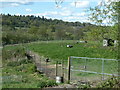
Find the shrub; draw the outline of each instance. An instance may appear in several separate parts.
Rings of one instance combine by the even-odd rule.
[[[12,66],[13,67],[18,66],[24,64],[32,63],[34,61],[31,60],[23,59],[19,61],[12,61],[8,62],[7,66]],[[35,67],[34,66],[34,68],[35,68]]]
[[[28,71],[32,73],[36,72],[36,66],[33,64],[31,64],[27,69]]]
[[[119,83],[120,85],[118,78],[113,77],[109,79],[102,83],[98,85],[97,84],[97,88],[120,88],[120,87]]]
[[[16,61],[13,62],[8,62],[7,66],[12,66],[13,67],[21,65],[22,64]]]
[[[21,64],[27,64],[28,63],[27,59],[23,59],[18,62]]]
[[[56,85],[58,84],[56,82],[52,80],[48,80],[46,83],[47,87],[57,86]]]
[[[56,85],[58,84],[54,81],[52,80],[48,80],[46,81],[42,81],[38,83],[37,87],[43,88],[46,87],[51,87]]]
[[[46,87],[46,82],[44,81],[40,81],[37,85],[37,87],[41,88]]]

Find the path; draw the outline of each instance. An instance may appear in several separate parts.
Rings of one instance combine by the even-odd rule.
[[[45,72],[45,75],[51,79],[55,80],[55,76],[56,78],[55,74],[54,70],[55,72],[55,65],[53,64],[54,65],[49,65],[49,66],[46,71],[46,67],[41,64],[46,64],[44,62],[46,61],[43,62],[40,61],[42,60],[43,61],[41,55],[40,57],[37,53],[33,52],[30,51],[30,54],[34,56],[34,60],[37,68],[37,70],[41,72],[41,68],[44,74]],[[75,88],[76,86],[77,85],[69,84],[59,84],[61,85],[50,87],[46,87],[46,89],[49,88]]]

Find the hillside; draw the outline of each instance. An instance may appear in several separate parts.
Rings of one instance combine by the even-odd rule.
[[[20,16],[13,15],[7,14],[9,15],[1,14],[2,16],[2,22],[3,40],[3,44],[11,44],[27,42],[41,40],[71,40],[76,39],[74,40],[84,39],[85,35],[86,32],[90,31],[90,27],[94,27],[96,26],[89,23],[73,22],[66,22],[61,20],[53,19],[55,20],[51,19],[44,18],[44,16],[40,17],[32,16],[25,16],[20,15]]]

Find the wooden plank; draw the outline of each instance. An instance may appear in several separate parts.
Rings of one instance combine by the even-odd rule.
[[[70,83],[70,57],[68,57],[68,83]]]

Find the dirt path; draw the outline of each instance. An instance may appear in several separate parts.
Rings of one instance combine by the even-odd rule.
[[[51,65],[46,65],[45,58],[34,52],[30,52],[32,51],[28,52],[31,53],[29,54],[33,56],[33,59],[37,68],[38,71],[45,74],[46,76],[50,78],[55,80],[55,64]]]
[[[48,87],[45,89],[57,88],[65,89],[68,88],[72,88],[70,89],[74,88],[78,88],[77,87],[76,85],[68,84],[63,84],[56,86],[52,87]]]
[[[37,70],[41,72],[41,68],[42,70],[42,72],[46,74],[45,75],[51,79],[55,80],[55,76],[56,78],[55,74],[54,70],[55,72],[55,64],[51,65],[48,66],[46,71],[46,67],[41,64],[45,64],[45,62],[43,62],[43,57],[42,57],[38,54],[34,52],[29,51],[31,52],[30,53],[33,57],[34,55],[34,59],[37,69]],[[52,87],[48,87],[45,89],[50,88],[75,88],[76,86],[77,85],[67,84],[60,84],[60,85]]]

